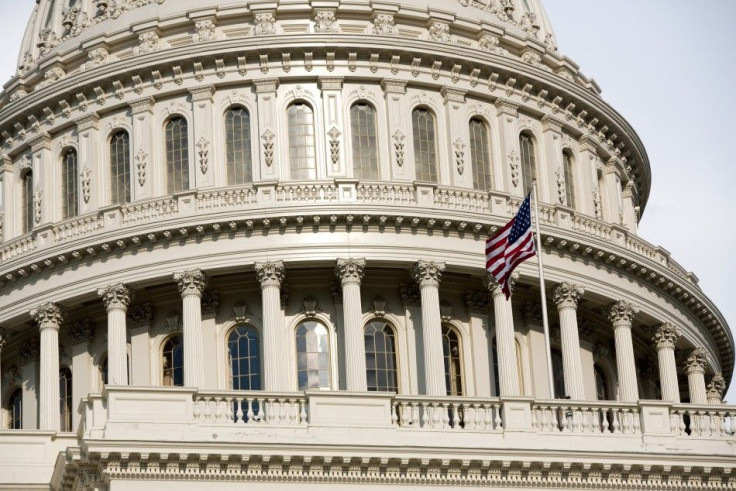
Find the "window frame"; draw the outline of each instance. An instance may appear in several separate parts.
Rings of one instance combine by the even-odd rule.
[[[318,129],[318,113],[315,104],[303,98],[298,98],[291,101],[286,105],[284,125],[286,130],[285,153],[288,166],[286,170],[289,180],[296,181],[311,181],[319,179],[319,168]],[[292,128],[299,126],[307,126],[297,121],[292,122],[290,112],[294,107],[303,106],[308,108],[311,112],[311,135],[307,133],[292,134]],[[302,156],[293,154],[294,150],[299,148],[306,149],[312,149],[312,156],[306,155]],[[295,163],[295,159],[305,159],[305,162],[311,159],[310,165],[301,167]],[[311,145],[303,145],[291,144],[299,137],[304,138],[306,142],[311,142]]]
[[[397,328],[390,322],[385,319],[374,317],[363,324],[363,330],[364,346],[367,339],[366,329],[374,324],[381,323],[383,327],[382,331],[389,329],[393,338],[393,358],[394,386],[392,391],[389,384],[387,384],[388,390],[382,390],[378,388],[372,390],[368,381],[369,379],[368,374],[369,370],[368,361],[368,348],[365,349],[366,367],[366,386],[368,391],[373,392],[390,392],[401,393],[401,373],[399,361],[400,357],[399,352],[399,340]],[[373,369],[378,376],[378,368]],[[374,354],[378,355],[378,351],[374,350]],[[387,350],[382,353],[387,356]],[[392,370],[386,369],[387,373]]]
[[[486,192],[492,191],[494,186],[493,177],[493,156],[491,142],[491,127],[489,123],[485,118],[475,115],[468,120],[470,158],[471,162],[471,169],[473,181],[473,189]],[[480,162],[477,157],[473,127],[474,123],[480,123],[483,129],[482,135],[485,137],[485,144],[487,148],[484,153],[487,157],[487,162]],[[482,166],[486,171],[482,173],[478,171],[480,164],[484,164]],[[482,174],[484,186],[480,186],[480,178]]]
[[[191,126],[187,116],[177,113],[170,115],[164,122],[163,129],[164,169],[165,176],[166,194],[171,195],[191,190],[194,183],[192,178],[194,174],[192,171],[192,160],[193,152],[191,152]],[[174,180],[176,176],[171,177],[174,170],[172,169],[173,163],[170,163],[169,138],[169,125],[178,119],[183,122],[185,130],[183,133],[185,140],[180,149],[175,149],[171,151],[173,153],[177,151],[182,159],[180,166],[180,174],[185,177],[186,182],[181,183],[182,187],[179,190]]]
[[[186,362],[184,358],[184,344],[183,333],[179,331],[175,331],[168,334],[160,344],[159,354],[160,378],[161,386],[168,387],[184,387],[184,366]],[[177,348],[173,346],[172,353],[171,383],[172,384],[166,384],[166,373],[167,369],[165,365],[166,359],[166,352],[167,344],[173,342],[174,338],[179,340],[179,349],[181,349],[181,356],[182,360],[181,369],[181,384],[176,384],[176,377],[175,372],[178,368],[173,364],[175,361],[175,354],[173,350]]]
[[[350,104],[348,111],[348,116],[350,132],[351,169],[354,178],[367,181],[380,180],[381,176],[381,156],[380,133],[378,129],[378,110],[374,104],[364,99],[358,99]],[[353,109],[360,106],[364,106],[372,110],[373,135],[367,135],[359,134],[358,137],[373,138],[375,145],[373,158],[375,159],[371,167],[376,175],[363,175],[362,170],[359,174],[356,169],[366,169],[370,166],[356,166],[356,156],[361,148],[363,148],[363,143],[356,145],[356,127],[353,117]],[[368,160],[372,157],[360,157],[360,160]]]
[[[23,430],[23,391],[21,387],[16,387],[10,390],[6,406],[7,416],[7,429],[12,430]],[[18,405],[18,414],[16,414],[16,400]],[[16,427],[16,421],[18,424]]]
[[[565,201],[565,205],[575,209],[577,196],[576,198],[575,174],[576,176],[575,167],[575,161],[572,152],[568,147],[562,151],[562,163],[564,179]]]
[[[535,180],[539,181],[538,171],[537,142],[533,134],[526,130],[519,133],[520,168],[521,172],[523,192],[524,196],[528,195],[533,188],[533,184]],[[526,152],[524,149],[524,141],[528,142]],[[527,161],[525,155],[529,157]]]
[[[465,361],[463,345],[463,337],[461,331],[449,322],[442,322],[442,328],[443,368],[443,373],[445,381],[446,395],[450,397],[461,397],[465,395],[467,390],[466,386],[465,369]],[[454,333],[457,339],[457,346],[458,350],[456,367],[460,371],[453,377],[452,375],[452,363],[446,364],[448,357],[445,353],[445,339],[447,338],[446,331]],[[460,381],[457,394],[452,394],[452,379],[459,377]],[[447,370],[448,366],[451,368],[449,375]],[[451,353],[449,357],[451,362],[453,357]],[[448,387],[448,380],[450,383],[450,387]]]
[[[108,191],[109,195],[107,200],[110,205],[122,205],[133,202],[134,197],[135,178],[134,176],[132,146],[130,132],[127,128],[119,127],[111,131],[107,140],[108,184]],[[113,160],[118,152],[113,152],[113,143],[116,137],[121,134],[125,134],[127,138],[127,146],[126,159],[121,166],[118,162],[117,167],[122,167],[128,170],[121,175],[127,175],[127,180],[123,177],[123,185],[119,186],[113,186],[114,181],[113,170]],[[125,192],[122,200],[114,200],[114,188],[125,188]]]
[[[29,169],[21,175],[21,214],[23,235],[32,232],[34,227],[34,182],[32,170]]]
[[[413,108],[411,112],[411,133],[413,153],[415,179],[420,182],[439,184],[440,180],[440,156],[439,135],[436,112],[427,106],[421,105]],[[415,114],[420,111],[424,111],[427,115],[431,116],[433,141],[429,144],[426,152],[421,148],[423,140],[429,143],[429,138],[422,140],[417,133],[423,130],[417,127],[417,122],[415,119]],[[434,152],[433,162],[419,162],[419,154],[428,153],[432,148]],[[420,166],[427,166],[427,175],[422,171],[420,176]],[[434,171],[434,179],[432,174]]]
[[[224,341],[225,359],[227,379],[227,390],[240,390],[244,391],[251,390],[264,390],[265,377],[264,376],[263,341],[261,328],[253,323],[246,321],[241,322],[237,322],[227,328],[225,332]],[[258,355],[258,376],[260,388],[256,389],[237,389],[233,387],[233,383],[234,377],[232,361],[230,354],[230,337],[235,333],[237,329],[244,327],[257,333]],[[240,373],[237,377],[244,377]],[[254,377],[250,373],[247,377]]]
[[[293,343],[294,362],[295,388],[300,391],[305,390],[338,390],[339,383],[338,379],[339,375],[337,363],[337,341],[334,327],[327,316],[318,313],[314,316],[306,316],[297,318],[292,324],[291,331],[291,339]],[[330,380],[328,386],[319,388],[303,389],[299,388],[299,348],[297,338],[299,327],[308,322],[314,322],[322,325],[327,331],[327,340],[329,344],[329,351],[328,362],[330,373]]]
[[[61,219],[65,220],[77,217],[80,211],[79,200],[79,155],[78,150],[74,147],[70,146],[62,149],[61,156],[60,174],[61,210]],[[69,159],[73,154],[73,162]]]
[[[226,107],[222,114],[222,128],[223,146],[225,166],[225,181],[227,186],[237,186],[250,184],[254,182],[255,178],[255,172],[254,161],[259,158],[258,153],[258,146],[253,144],[258,142],[254,132],[254,122],[253,111],[245,105],[240,103],[234,103]],[[248,136],[243,143],[243,153],[249,157],[242,163],[247,170],[246,176],[241,183],[238,179],[231,179],[230,171],[231,163],[229,159],[229,154],[230,134],[228,126],[229,122],[229,114],[235,111],[243,111],[247,116],[247,131],[243,131],[242,136]],[[234,161],[232,164],[234,170],[237,170]],[[233,175],[237,175],[236,171]]]
[[[60,426],[60,432],[71,432],[73,428],[73,375],[70,366],[61,365],[59,369],[59,390]],[[62,383],[66,383],[63,392],[62,390]]]

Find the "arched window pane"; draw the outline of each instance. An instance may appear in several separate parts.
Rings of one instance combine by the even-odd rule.
[[[563,163],[565,186],[565,190],[566,206],[575,207],[575,195],[574,174],[572,158],[568,152],[563,152]]]
[[[189,189],[189,161],[188,126],[186,120],[181,117],[174,117],[167,123],[165,133],[166,142],[167,188],[167,193],[172,194],[184,190]]]
[[[31,172],[27,172],[23,178],[22,215],[23,233],[29,233],[33,227],[33,176]]]
[[[418,108],[412,112],[414,149],[416,176],[417,181],[431,182],[438,183],[437,166],[437,150],[435,117],[429,110]]]
[[[533,185],[533,181],[536,177],[536,165],[534,143],[532,139],[529,135],[522,133],[519,138],[520,142],[522,175],[524,190],[524,194],[527,195],[531,192]]]
[[[290,105],[287,111],[288,123],[290,174],[291,179],[303,180],[316,179],[316,158],[314,116],[312,108],[308,105],[304,103],[299,102]]]
[[[366,367],[367,387],[369,391],[398,391],[398,370],[396,362],[396,339],[394,331],[386,322],[375,321],[370,323],[365,327],[364,334],[366,361]]]
[[[470,146],[474,189],[485,191],[489,191],[492,189],[491,158],[488,131],[487,125],[480,119],[475,118],[470,120],[469,128],[470,132]]]
[[[329,333],[325,326],[315,321],[306,321],[297,327],[296,333],[298,382],[299,390],[314,388],[329,389],[331,384]]]
[[[60,431],[72,431],[72,375],[71,370],[67,367],[62,367],[59,371],[59,383],[60,405]]]
[[[551,351],[553,378],[555,398],[560,399],[565,398],[567,394],[566,393],[564,378],[562,354],[560,350],[552,348]]]
[[[227,170],[228,184],[232,185],[252,182],[252,158],[251,135],[250,116],[248,111],[243,108],[234,108],[227,111],[225,118]]]
[[[22,429],[22,391],[19,387],[10,396],[8,405],[9,417],[9,429]]]
[[[76,150],[70,149],[63,154],[62,163],[62,214],[64,219],[76,216],[78,213],[78,161]]]
[[[350,111],[351,123],[352,148],[354,177],[361,179],[378,179],[379,175],[378,162],[378,153],[376,123],[376,117],[375,112],[372,106],[366,103],[357,103],[352,106]]]
[[[162,382],[164,386],[184,386],[183,373],[183,347],[182,338],[179,334],[169,338],[163,346],[162,359],[162,367],[163,373]]]
[[[228,338],[228,360],[231,368],[230,372],[231,378],[230,383],[230,387],[235,390],[261,390],[261,368],[259,332],[253,326],[239,325],[233,329]]]
[[[110,146],[110,200],[111,204],[121,204],[131,202],[130,155],[130,145],[129,136],[126,131],[118,131],[111,137]]]
[[[445,378],[447,395],[452,396],[459,396],[463,395],[462,367],[461,350],[458,334],[454,329],[448,326],[442,326],[443,341],[443,353],[445,374]]]

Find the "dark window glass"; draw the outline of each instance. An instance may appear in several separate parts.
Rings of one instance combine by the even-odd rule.
[[[565,398],[567,394],[566,393],[564,378],[562,354],[560,350],[552,348],[551,351],[553,375],[555,398],[560,399]]]
[[[415,168],[417,181],[431,182],[435,183],[438,182],[437,164],[437,150],[435,116],[428,109],[416,108],[412,113]]]
[[[72,375],[71,370],[67,367],[62,367],[59,371],[59,383],[60,405],[60,431],[72,431]]]
[[[166,154],[167,190],[168,194],[173,194],[180,191],[189,189],[189,161],[188,126],[186,120],[181,117],[175,117],[168,121],[165,131],[166,149]]]
[[[446,325],[442,327],[443,343],[443,353],[447,396],[463,396],[462,364],[460,341],[458,334],[455,329]]]
[[[565,186],[565,192],[566,206],[575,207],[575,190],[574,175],[573,162],[571,156],[568,152],[563,152],[563,163]]]
[[[480,119],[475,118],[470,120],[469,128],[470,132],[470,145],[474,188],[483,191],[490,191],[492,188],[491,157],[488,130],[487,125]]]
[[[78,164],[77,151],[73,149],[69,149],[64,154],[62,160],[62,214],[64,219],[77,216],[78,212]]]
[[[520,142],[522,175],[524,190],[524,194],[526,195],[530,193],[532,189],[534,179],[536,179],[536,168],[535,149],[533,140],[529,135],[522,133],[519,138]]]
[[[164,386],[184,386],[183,373],[183,344],[181,335],[173,335],[165,343],[163,347],[162,358],[163,368],[163,376],[162,381]]]
[[[110,200],[111,204],[121,204],[131,202],[130,146],[129,136],[126,131],[118,131],[111,137],[110,144]]]
[[[290,105],[287,111],[289,144],[290,175],[291,179],[302,180],[316,179],[316,158],[314,116],[312,108],[307,104],[299,102]]]
[[[396,338],[393,328],[385,322],[373,321],[365,327],[364,334],[366,361],[366,367],[367,387],[369,391],[383,391],[398,392],[398,370],[396,362]]]
[[[376,122],[376,117],[375,112],[372,106],[366,103],[357,103],[352,106],[350,111],[351,123],[352,148],[354,177],[361,179],[378,179],[379,175],[378,162],[378,152]]]
[[[230,384],[231,388],[235,390],[261,390],[261,364],[259,332],[254,327],[245,325],[239,325],[232,330],[228,338],[228,357],[231,377]]]
[[[250,114],[245,108],[234,108],[227,111],[225,118],[227,168],[228,184],[232,185],[241,184],[252,182],[252,155]]]
[[[33,217],[34,213],[33,206],[33,176],[31,172],[27,172],[23,178],[22,201],[23,199],[22,208],[22,215],[23,233],[29,233],[33,228]]]
[[[22,429],[22,390],[18,387],[11,395],[9,399],[8,409],[9,411],[9,429]]]

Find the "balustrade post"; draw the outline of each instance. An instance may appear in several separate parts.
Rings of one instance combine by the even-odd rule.
[[[348,391],[367,391],[365,345],[362,321],[362,309],[360,285],[365,265],[365,259],[338,259],[335,271],[337,276],[341,281],[343,300],[344,328],[346,387]]]
[[[707,404],[707,394],[704,376],[707,362],[705,349],[700,346],[689,351],[685,361],[685,368],[688,379],[689,392],[691,404],[703,405]]]
[[[285,277],[284,263],[280,261],[273,262],[269,261],[261,263],[256,263],[255,268],[262,292],[263,332],[263,357],[264,389],[270,391],[288,391],[288,372],[290,365],[287,353],[283,345],[287,335],[281,321],[281,301],[280,296],[282,283]]]
[[[492,295],[494,307],[495,324],[498,367],[499,393],[501,397],[519,395],[519,384],[514,333],[513,313],[511,300],[506,299],[498,283],[493,276],[487,273],[485,279],[485,283]],[[514,273],[509,280],[512,289],[518,278],[518,274]]]
[[[653,339],[656,344],[658,359],[662,400],[680,404],[680,395],[675,356],[675,348],[677,341],[681,335],[681,331],[670,323],[663,323],[657,327]]]
[[[618,378],[620,390],[620,400],[624,402],[636,402],[639,398],[631,329],[634,317],[639,310],[628,302],[621,300],[610,305],[608,309],[608,318],[614,330],[615,344]]]
[[[445,379],[439,294],[439,285],[445,264],[422,260],[415,263],[412,269],[413,278],[419,284],[421,297],[422,324],[425,370],[425,390],[427,395],[434,396],[443,396],[447,394]]]
[[[204,358],[203,349],[201,297],[206,285],[207,279],[201,270],[196,269],[173,274],[173,278],[176,282],[182,298],[183,319],[182,324],[182,337],[184,360],[184,385],[190,387],[201,387],[204,376]]]
[[[582,287],[569,283],[564,282],[555,286],[553,290],[553,300],[557,307],[559,315],[563,365],[563,371],[566,393],[572,400],[584,400],[585,396],[580,343],[579,339],[577,317],[577,306],[584,292]]]
[[[39,396],[39,429],[43,430],[60,431],[60,419],[59,402],[60,398],[59,375],[59,351],[58,334],[62,320],[62,312],[58,305],[51,303],[45,303],[30,312],[31,316],[39,329],[40,333],[40,385]]]
[[[127,309],[131,300],[131,288],[121,283],[98,290],[98,294],[104,302],[108,318],[108,385],[128,385],[127,350],[127,339],[126,316]]]

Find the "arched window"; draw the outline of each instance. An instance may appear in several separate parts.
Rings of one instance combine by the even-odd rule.
[[[314,112],[308,104],[301,102],[295,102],[289,106],[287,111],[288,123],[290,174],[290,179],[305,180],[316,179],[316,156]]]
[[[297,360],[297,376],[299,391],[312,388],[329,389],[331,385],[330,352],[329,331],[324,325],[316,321],[309,320],[304,322],[297,327],[296,332]]]
[[[608,380],[604,372],[601,367],[596,364],[594,367],[594,372],[596,388],[597,400],[611,400],[609,387]]]
[[[460,342],[460,338],[456,330],[448,325],[442,325],[442,331],[443,353],[447,396],[459,396],[463,395],[462,362],[462,356]]]
[[[521,133],[519,137],[521,156],[521,162],[522,178],[524,194],[528,195],[531,191],[533,187],[533,182],[537,175],[535,149],[534,141],[530,135],[526,133]]]
[[[163,345],[162,350],[162,386],[184,386],[183,366],[184,362],[183,357],[183,344],[181,335],[176,334],[169,337]]]
[[[59,383],[60,405],[60,431],[72,431],[72,375],[71,370],[67,367],[61,367],[59,371]]]
[[[189,159],[188,126],[187,121],[182,117],[177,116],[171,119],[167,122],[165,130],[166,152],[167,191],[170,195],[183,190],[189,189]]]
[[[228,185],[244,184],[252,181],[252,160],[251,129],[250,116],[249,111],[241,107],[236,107],[228,110],[225,115],[227,173]]]
[[[367,386],[369,391],[377,391],[398,392],[398,371],[396,361],[396,339],[394,329],[384,321],[373,321],[366,325],[364,332]]]
[[[353,164],[354,177],[360,179],[378,179],[379,175],[378,160],[378,149],[375,111],[371,105],[363,102],[354,103],[350,110]]]
[[[128,131],[120,130],[113,134],[110,140],[110,204],[121,204],[131,202],[131,184],[130,161],[130,141]]]
[[[27,233],[31,232],[33,225],[33,178],[32,172],[28,171],[23,177],[22,184],[22,217],[23,233]]]
[[[262,386],[261,379],[261,366],[259,333],[257,329],[251,326],[245,325],[237,325],[230,333],[228,337],[228,360],[230,367],[230,388],[236,390],[261,390]]]
[[[74,149],[69,149],[63,154],[62,161],[62,215],[64,219],[77,216],[78,212],[78,162],[77,151]]]
[[[551,352],[555,398],[560,399],[566,397],[566,392],[564,378],[562,354],[560,350],[552,347]]]
[[[13,391],[9,399],[8,404],[9,419],[8,426],[9,429],[22,429],[22,390],[19,388]]]
[[[575,207],[575,190],[573,162],[572,157],[569,151],[563,151],[563,166],[565,186],[565,194],[566,206]]]
[[[491,158],[488,127],[484,121],[478,118],[472,118],[469,123],[470,145],[474,189],[485,191],[490,191],[492,187]]]
[[[430,182],[434,183],[438,182],[437,163],[437,149],[435,115],[427,109],[421,108],[416,108],[412,113],[414,152],[416,179],[418,181]]]

